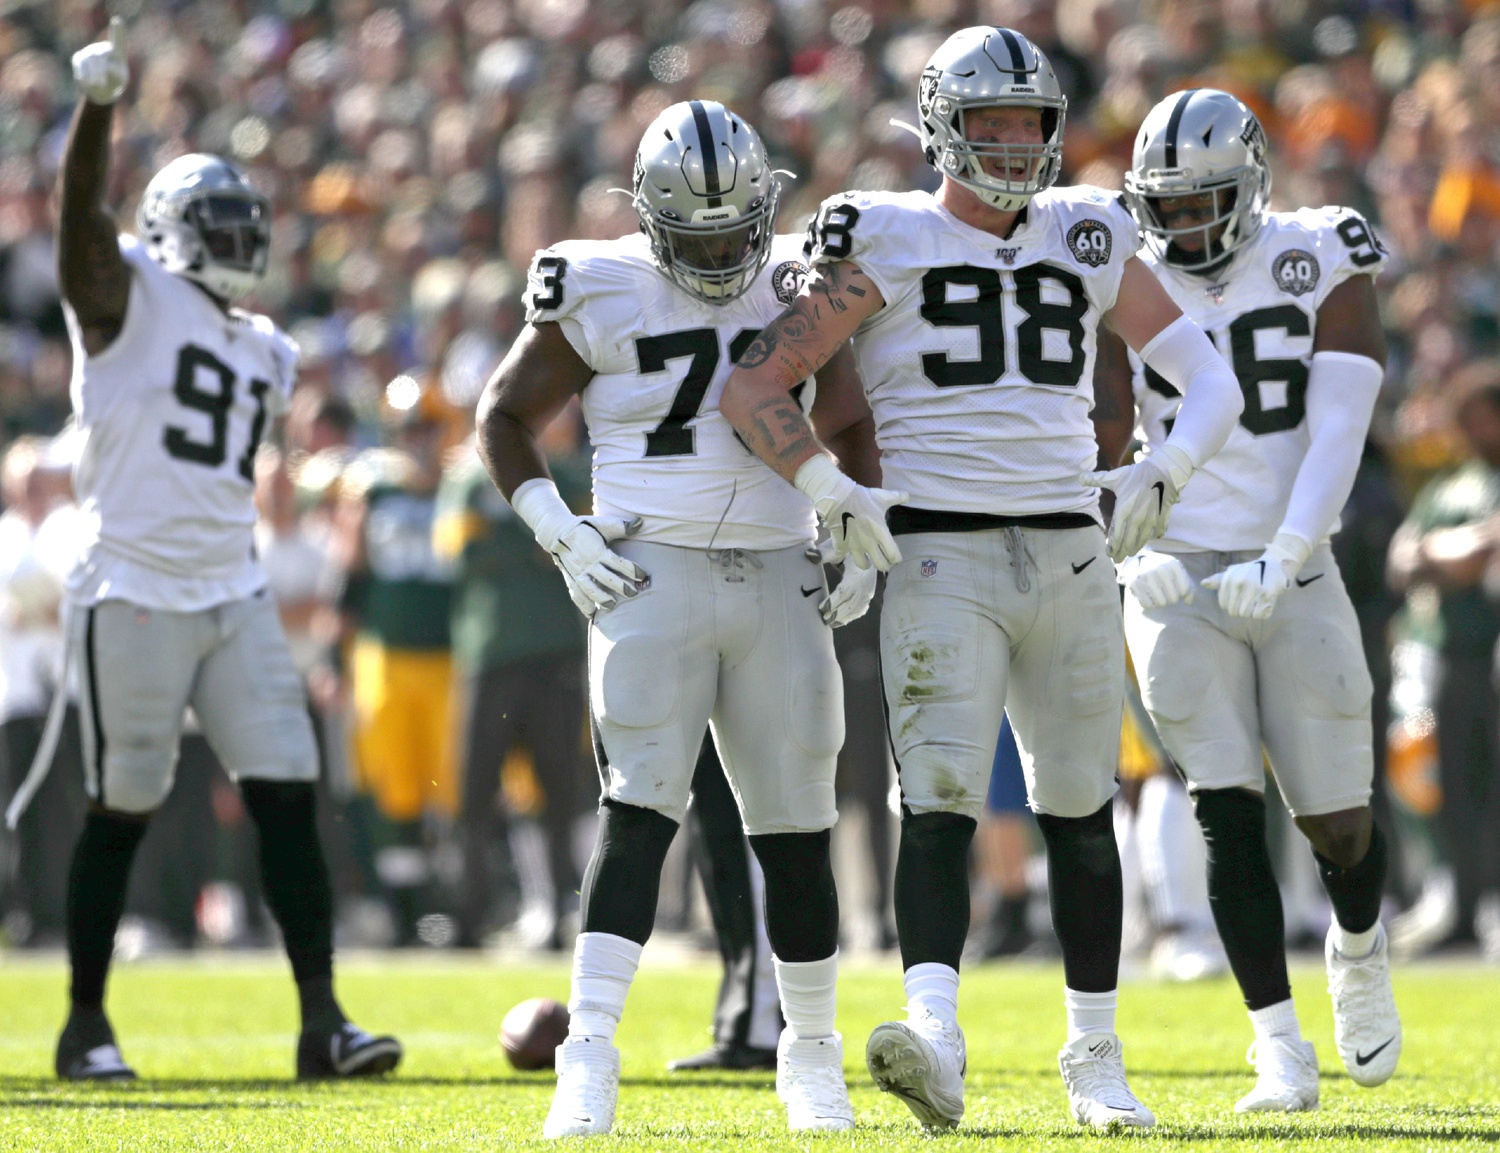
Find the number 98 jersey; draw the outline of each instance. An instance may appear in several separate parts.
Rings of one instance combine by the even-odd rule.
[[[635,235],[612,241],[566,241],[538,253],[530,269],[525,300],[528,323],[558,322],[578,354],[596,373],[580,397],[593,448],[594,505],[596,513],[643,518],[637,540],[691,548],[778,549],[808,542],[816,535],[811,502],[745,448],[718,409],[725,380],[762,327],[782,311],[800,289],[806,274],[799,235],[773,237],[771,260],[746,293],[725,305],[712,305],[675,286],[656,268],[645,236]],[[806,412],[812,403],[812,383],[793,391]]]
[[[227,315],[195,284],[160,267],[133,236],[121,235],[119,245],[132,277],[123,327],[109,347],[95,357],[86,353],[75,313],[64,305],[73,352],[72,403],[84,441],[73,479],[89,541],[69,580],[69,596],[78,605],[121,598],[146,607],[191,612],[254,594],[266,583],[254,554],[254,457],[272,418],[284,411],[295,380],[298,351],[294,342],[267,317],[232,308]]]
[[[810,230],[808,249],[813,265],[849,260],[880,289],[885,305],[861,325],[854,338],[856,361],[876,424],[885,487],[909,492],[914,508],[1011,516],[1085,512],[1097,516],[1097,490],[1080,485],[1079,475],[1095,466],[1097,453],[1091,417],[1097,325],[1114,304],[1124,267],[1140,242],[1135,222],[1112,194],[1088,185],[1050,189],[1032,198],[1006,239],[965,225],[927,193],[845,193],[826,200]]]
[[[1193,276],[1161,264],[1148,251],[1141,254],[1185,313],[1203,328],[1232,367],[1244,393],[1244,412],[1223,448],[1195,473],[1180,502],[1172,509],[1165,536],[1151,547],[1167,551],[1230,551],[1263,549],[1283,521],[1293,483],[1309,445],[1306,398],[1318,309],[1335,287],[1354,275],[1376,275],[1387,261],[1386,252],[1364,218],[1349,208],[1327,207],[1270,213],[1255,237],[1214,277]],[[1166,439],[1182,399],[1176,390],[1130,353],[1139,422],[1137,436],[1153,449]]]

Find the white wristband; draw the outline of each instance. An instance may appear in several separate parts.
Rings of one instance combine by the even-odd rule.
[[[510,504],[517,514],[531,529],[538,543],[549,552],[553,551],[562,532],[575,516],[562,499],[554,481],[546,477],[535,477],[518,486],[511,495]]]
[[[1275,562],[1280,564],[1289,577],[1295,577],[1306,561],[1312,550],[1312,545],[1294,532],[1279,531],[1265,551],[1265,555]]]
[[[794,479],[794,485],[816,505],[822,500],[835,500],[844,494],[854,482],[841,472],[832,458],[824,453],[818,452],[799,467]]]

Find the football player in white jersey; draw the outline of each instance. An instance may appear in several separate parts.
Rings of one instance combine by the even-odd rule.
[[[118,17],[107,40],[79,50],[72,64],[82,94],[65,149],[60,178],[59,271],[73,358],[72,399],[83,442],[74,482],[90,537],[68,581],[70,658],[78,671],[90,812],[73,858],[67,905],[72,1007],[56,1051],[56,1073],[66,1079],[129,1079],[136,1075],[123,1059],[103,1007],[106,977],[132,860],[150,819],[171,788],[183,713],[190,704],[222,763],[236,779],[258,831],[265,896],[281,928],[298,989],[302,1018],[295,1068],[303,1078],[381,1074],[398,1064],[402,1048],[393,1037],[373,1037],[346,1020],[332,990],[332,893],[313,817],[318,762],[303,691],[253,546],[253,467],[257,446],[293,388],[297,348],[268,318],[237,309],[229,302],[258,283],[266,265],[271,206],[231,164],[199,153],[181,157],[157,173],[145,190],[137,220],[140,238],[121,234],[104,203],[113,105],[126,88],[129,72]]]
[[[603,792],[599,837],[581,894],[581,932],[575,949],[568,1039],[557,1051],[558,1084],[543,1134],[558,1137],[608,1132],[615,1117],[620,1058],[613,1039],[644,943],[652,930],[662,859],[685,812],[700,743],[709,724],[764,876],[767,927],[786,1026],[779,1044],[777,1084],[792,1129],[847,1129],[853,1124],[834,1024],[838,906],[829,861],[835,763],[843,732],[840,676],[828,627],[861,615],[874,592],[874,570],[851,567],[830,598],[816,547],[812,505],[743,447],[718,409],[723,381],[762,327],[795,295],[805,274],[798,237],[772,235],[780,189],[755,130],[721,103],[693,100],[669,106],[647,129],[637,152],[632,194],[642,233],[610,242],[564,242],[537,254],[529,274],[526,327],[486,388],[478,412],[479,450],[494,480],[561,568],[578,607],[589,616],[590,705]],[[593,445],[594,516],[578,517],[561,501],[537,445],[538,435],[577,394]],[[855,451],[870,438],[852,435],[870,420],[847,353],[798,393],[826,433]]]
[[[1171,513],[1165,535],[1121,566],[1127,637],[1147,705],[1167,749],[1186,775],[1209,848],[1208,883],[1215,920],[1253,1021],[1256,1083],[1235,1109],[1289,1111],[1318,1107],[1318,1068],[1312,1045],[1301,1037],[1288,985],[1279,894],[1265,845],[1263,748],[1295,822],[1312,843],[1334,914],[1325,949],[1339,1055],[1355,1082],[1377,1086],[1394,1072],[1402,1041],[1378,913],[1387,857],[1370,809],[1372,770],[1371,684],[1354,611],[1327,542],[1351,489],[1383,374],[1385,346],[1372,282],[1387,257],[1361,215],[1344,207],[1271,213],[1264,131],[1251,111],[1229,93],[1198,88],[1169,96],[1149,113],[1137,136],[1125,197],[1146,238],[1145,262],[1155,269],[1172,298],[1211,335],[1231,363],[1246,397],[1240,423]],[[1147,451],[1169,442],[1180,403],[1177,389],[1136,358],[1134,390]]]
[[[1229,367],[1135,256],[1138,229],[1114,196],[1090,187],[1057,188],[1066,102],[1045,56],[1012,29],[976,27],[957,32],[933,55],[919,82],[920,137],[943,181],[938,193],[848,193],[826,201],[808,238],[814,271],[800,298],[765,329],[727,385],[722,409],[754,450],[808,495],[855,558],[890,567],[882,625],[882,654],[891,741],[899,771],[904,813],[894,898],[910,1017],[875,1029],[866,1060],[879,1087],[901,1095],[928,1127],[956,1126],[963,1113],[964,1040],[957,1022],[958,968],[970,911],[966,862],[1005,709],[1019,741],[1028,792],[1047,844],[1053,918],[1064,954],[1068,1037],[1059,1059],[1073,1115],[1083,1124],[1149,1126],[1155,1119],[1128,1089],[1114,1022],[1122,913],[1121,874],[1111,815],[1124,689],[1124,640],[1109,554],[1123,558],[1157,533],[1192,473],[1228,436],[1242,404]],[[1090,414],[1096,333],[1103,322],[1187,396],[1172,436],[1149,457],[1115,472],[1083,475],[1097,460]],[[787,391],[851,338],[876,426],[885,484],[910,494],[910,506],[886,510],[834,467]],[[1102,482],[1118,492],[1108,540],[1101,528],[1096,487]]]

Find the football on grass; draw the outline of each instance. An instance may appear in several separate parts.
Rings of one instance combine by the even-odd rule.
[[[548,998],[532,998],[516,1005],[503,1018],[500,1033],[500,1042],[511,1065],[518,1070],[538,1070],[553,1068],[555,1049],[566,1039],[570,1015],[563,1004]]]

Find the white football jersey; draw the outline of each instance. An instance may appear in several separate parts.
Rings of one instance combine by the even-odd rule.
[[[120,237],[120,250],[132,273],[124,327],[100,356],[87,355],[75,313],[64,308],[73,348],[72,400],[83,441],[75,472],[75,488],[88,529],[87,548],[69,579],[70,598],[83,605],[118,598],[161,610],[194,611],[254,594],[266,583],[253,549],[253,480],[255,451],[271,420],[283,411],[293,386],[298,353],[295,343],[266,317],[234,309],[226,316],[200,287],[160,267],[134,237]]]
[[[1217,276],[1207,278],[1178,271],[1146,252],[1142,254],[1182,310],[1205,330],[1233,369],[1245,394],[1244,412],[1223,448],[1197,470],[1171,514],[1165,535],[1151,547],[1164,551],[1264,549],[1283,521],[1293,484],[1310,441],[1306,417],[1306,396],[1318,308],[1336,286],[1355,275],[1376,275],[1386,262],[1386,252],[1365,220],[1350,208],[1328,207],[1270,214],[1258,233]],[[1165,441],[1182,400],[1176,390],[1131,353],[1140,440],[1152,449]]]
[[[807,275],[799,236],[775,236],[770,261],[745,294],[723,306],[709,304],[676,287],[655,267],[646,237],[635,235],[612,241],[568,241],[539,252],[530,267],[525,303],[528,323],[560,322],[567,337],[596,375],[581,393],[582,408],[593,447],[594,506],[596,513],[643,518],[637,540],[694,548],[778,549],[810,541],[816,533],[812,503],[746,448],[718,408],[725,380],[762,327],[789,305]],[[809,381],[798,395],[805,412],[811,406],[813,386]]]
[[[1080,485],[1079,474],[1096,466],[1097,450],[1091,418],[1097,325],[1114,303],[1124,265],[1139,247],[1138,227],[1113,194],[1088,186],[1053,188],[1033,197],[1011,235],[1004,239],[962,223],[928,193],[844,193],[826,200],[809,231],[812,263],[848,260],[858,265],[880,290],[886,305],[860,327],[853,339],[857,362],[876,424],[885,487],[907,491],[913,508],[1017,516],[1083,512],[1097,517],[1097,490]]]

